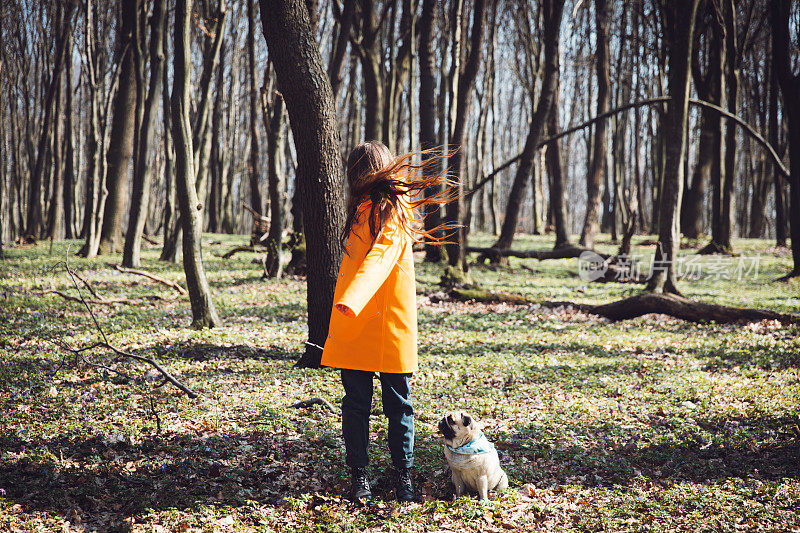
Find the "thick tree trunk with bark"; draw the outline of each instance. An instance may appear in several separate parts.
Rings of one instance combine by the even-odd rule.
[[[587,205],[584,223],[580,238],[580,244],[592,249],[598,229],[601,203],[601,188],[606,169],[607,125],[605,120],[596,122],[592,147],[592,157],[587,177]],[[596,44],[595,62],[597,81],[597,91],[596,114],[600,115],[606,112],[609,106],[609,44],[608,29],[611,16],[607,0],[595,0]]]
[[[194,156],[189,109],[191,98],[191,24],[192,0],[176,0],[175,19],[173,78],[173,88],[171,102],[172,133],[175,147],[176,169],[176,187],[183,233],[182,249],[187,288],[189,292],[193,317],[192,326],[196,328],[212,327],[220,323],[212,298],[202,259],[201,246],[202,205],[198,201],[195,181]]]
[[[509,197],[505,216],[499,238],[492,247],[504,249],[511,246],[515,234],[525,190],[533,165],[533,161],[543,135],[545,125],[550,117],[551,109],[554,104],[558,83],[559,61],[559,43],[560,27],[564,4],[564,0],[546,0],[542,5],[544,16],[544,74],[540,96],[536,106],[531,111],[532,117],[524,148],[521,154]]]
[[[789,207],[791,244],[794,267],[784,278],[800,277],[800,75],[793,73],[790,51],[793,40],[790,36],[790,15],[792,0],[771,0],[770,17],[772,28],[772,55],[776,78],[781,90],[783,106],[787,124],[790,161],[790,202]],[[800,36],[800,32],[795,26],[796,38]]]
[[[664,136],[667,141],[664,178],[659,199],[659,240],[653,264],[653,271],[647,286],[649,291],[677,293],[676,278],[676,262],[680,244],[679,217],[684,176],[684,159],[686,155],[686,133],[688,113],[689,75],[695,17],[700,0],[664,0],[661,5],[665,18],[665,26],[670,47],[669,60],[668,90],[671,98],[664,121]]]
[[[107,183],[108,191],[100,239],[100,253],[106,254],[119,252],[122,248],[122,225],[128,198],[128,184],[130,164],[133,152],[136,111],[136,97],[137,87],[134,56],[135,36],[135,20],[139,15],[140,0],[122,0],[120,23],[117,43],[120,66],[120,75],[118,89],[114,101],[113,117],[107,155]]]
[[[773,165],[774,200],[775,204],[775,228],[776,246],[785,248],[787,239],[786,224],[785,200],[784,189],[785,184],[783,178],[777,165]],[[776,75],[776,69],[773,61],[770,70],[770,84],[768,102],[768,135],[770,144],[774,147],[778,145],[780,123],[778,117],[778,99],[780,89]]]
[[[286,103],[297,154],[297,186],[302,204],[303,220],[307,242],[307,281],[309,342],[322,347],[326,339],[338,269],[342,256],[340,234],[344,221],[343,178],[336,111],[330,84],[324,68],[307,10],[301,0],[260,0],[262,25],[271,60],[275,68],[279,89]],[[309,344],[306,352],[299,362],[300,366],[316,367],[320,364],[321,350]]]
[[[437,146],[438,142],[436,131],[437,102],[436,97],[436,64],[433,45],[434,29],[437,19],[437,0],[423,0],[422,9],[419,25],[419,53],[419,99],[420,145],[423,150],[431,149]],[[440,206],[425,206],[424,228],[429,231],[441,223]],[[425,248],[425,262],[438,262],[442,260],[441,246],[427,244]],[[426,197],[432,196],[440,192],[441,188],[436,186],[424,191]],[[433,175],[442,169],[429,167],[425,169],[426,175]],[[426,154],[425,158],[431,157]]]
[[[134,173],[130,213],[123,253],[122,265],[131,268],[140,267],[142,234],[146,223],[150,194],[150,185],[152,173],[152,155],[157,111],[161,99],[162,81],[165,58],[163,54],[163,43],[165,11],[162,2],[155,2],[150,22],[150,41],[149,45],[150,65],[149,87],[138,135],[136,161],[134,167]],[[140,63],[137,67],[140,72],[140,81],[144,82],[144,60],[139,53]]]

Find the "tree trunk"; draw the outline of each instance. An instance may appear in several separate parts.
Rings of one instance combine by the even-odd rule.
[[[176,164],[176,187],[183,233],[182,247],[184,268],[191,304],[194,328],[212,327],[220,323],[214,306],[204,268],[201,250],[201,206],[198,202],[195,180],[194,155],[189,109],[191,98],[191,26],[192,0],[176,0],[174,45],[173,86],[171,105],[172,132],[174,141]]]
[[[592,148],[592,157],[587,179],[587,205],[585,219],[579,243],[588,248],[593,248],[598,227],[601,203],[601,188],[606,168],[606,144],[607,127],[606,120],[598,122],[595,126]],[[608,28],[610,21],[610,11],[607,0],[595,0],[596,40],[596,47],[595,62],[597,81],[597,116],[608,111],[609,101],[609,45]]]
[[[688,113],[689,81],[689,72],[692,49],[695,18],[699,0],[666,0],[660,5],[664,14],[666,36],[669,40],[669,59],[668,90],[671,98],[664,121],[664,137],[667,141],[664,178],[659,197],[659,240],[653,264],[653,271],[647,285],[648,291],[659,292],[678,293],[676,282],[676,262],[680,244],[679,223],[679,215],[684,177],[684,157],[686,157],[686,133]]]
[[[113,119],[107,155],[107,180],[108,193],[100,239],[100,253],[106,254],[119,252],[122,247],[122,224],[128,197],[128,183],[129,165],[132,158],[136,117],[136,79],[133,47],[135,46],[135,18],[139,16],[140,0],[122,0],[120,27],[118,35],[117,48],[121,65],[118,89],[114,101]]]
[[[37,237],[40,235],[43,223],[43,188],[44,164],[47,151],[47,142],[51,138],[56,104],[57,90],[66,58],[67,35],[71,30],[71,23],[72,11],[75,7],[72,2],[65,2],[64,11],[59,13],[63,21],[60,28],[61,32],[56,38],[53,72],[47,88],[44,103],[44,115],[42,121],[42,128],[36,152],[35,165],[31,173],[25,231],[26,235]]]
[[[77,237],[75,191],[77,183],[76,179],[74,138],[72,70],[72,57],[74,41],[73,32],[69,32],[67,39],[66,53],[70,60],[66,61],[65,80],[65,152],[64,156],[65,161],[63,195],[64,215],[64,238],[71,239]]]
[[[178,241],[181,235],[181,225],[179,213],[176,207],[176,196],[175,147],[172,136],[172,123],[168,74],[168,68],[163,68],[162,73],[162,116],[164,135],[164,148],[165,158],[164,171],[165,193],[165,203],[163,215],[163,222],[164,232],[162,249],[159,259],[163,261],[176,262],[177,258]],[[164,24],[164,36],[162,40],[164,58],[169,57],[168,48],[169,24]]]
[[[87,69],[87,81],[90,103],[87,139],[87,167],[86,190],[84,210],[83,233],[85,242],[78,255],[91,259],[96,256],[99,248],[101,222],[103,218],[107,189],[104,182],[102,167],[102,141],[103,133],[100,122],[101,102],[99,85],[98,66],[96,59],[94,36],[97,24],[92,3],[86,4],[84,27],[84,59]]]
[[[775,226],[776,246],[785,248],[787,239],[784,186],[783,178],[777,165],[773,165],[774,198],[775,206]],[[773,61],[770,67],[770,80],[768,102],[768,130],[769,142],[773,147],[777,147],[779,138],[778,100],[780,87],[776,75],[777,70]]]
[[[434,35],[433,31],[437,20],[437,0],[423,0],[422,9],[419,26],[419,98],[420,146],[422,150],[434,149],[438,143],[436,128],[437,105],[436,98],[436,66],[433,43]],[[424,227],[428,231],[439,225],[441,221],[439,206],[427,205],[425,209]],[[436,262],[442,261],[441,246],[426,244],[425,249],[425,262]],[[441,191],[441,187],[435,186],[428,189],[424,192],[426,198],[435,195]],[[426,176],[434,175],[442,169],[430,166],[425,169]],[[428,159],[433,155],[425,154],[423,158]]]
[[[794,40],[790,37],[790,22],[791,0],[771,0],[770,8],[772,31],[772,58],[775,70],[775,76],[781,90],[783,106],[787,124],[790,160],[790,202],[789,207],[791,244],[794,266],[786,278],[800,276],[800,75],[793,74],[790,50]],[[795,41],[800,32],[795,26]]]
[[[510,248],[516,231],[522,199],[523,199],[526,185],[529,178],[538,146],[542,138],[545,125],[549,118],[555,101],[558,84],[559,60],[559,34],[564,4],[564,0],[547,0],[541,5],[544,12],[544,75],[539,99],[535,108],[531,110],[531,120],[525,146],[522,152],[509,196],[506,212],[498,240],[492,247],[501,249]]]
[[[545,154],[547,170],[550,180],[550,209],[555,232],[555,240],[554,249],[570,245],[566,215],[567,211],[564,176],[562,162],[562,158],[559,141],[555,140],[547,145]],[[552,135],[558,132],[558,116],[560,84],[557,79],[553,102],[548,119],[548,133]]]
[[[262,197],[260,189],[260,167],[259,163],[260,143],[260,130],[258,126],[258,114],[257,110],[258,104],[257,78],[255,62],[255,27],[257,23],[255,17],[255,0],[247,0],[247,6],[248,25],[247,42],[248,71],[249,79],[249,135],[250,141],[249,174],[250,200],[251,206],[258,214],[263,214]]]
[[[725,133],[725,144],[724,177],[722,192],[721,217],[718,235],[712,235],[712,239],[720,249],[729,252],[733,249],[731,242],[734,220],[734,187],[736,176],[736,155],[737,151],[736,138],[737,129],[735,124],[727,121]],[[738,55],[738,48],[736,36],[736,7],[733,0],[724,0],[723,17],[725,21],[726,95],[728,111],[733,114],[737,114],[738,106],[738,93],[740,69]]]
[[[147,217],[150,194],[150,185],[152,173],[152,155],[156,116],[161,96],[164,63],[163,44],[165,10],[162,2],[156,1],[150,21],[150,41],[149,45],[150,69],[149,87],[137,142],[137,158],[135,163],[130,213],[123,254],[122,265],[129,268],[135,268],[141,265],[141,247],[142,235]],[[140,83],[144,84],[144,60],[139,53],[140,61],[138,66]]]
[[[266,87],[262,89],[262,104],[267,131],[268,176],[270,223],[267,241],[267,252],[265,264],[265,276],[272,278],[281,278],[283,266],[282,241],[283,237],[285,184],[281,171],[281,165],[284,146],[283,126],[284,122],[284,104],[282,96],[276,91],[272,92],[271,98],[268,98]]]
[[[307,242],[307,284],[309,342],[322,347],[326,339],[338,269],[342,255],[340,235],[344,220],[343,180],[336,111],[330,84],[324,68],[307,10],[300,0],[260,0],[262,25],[271,60],[275,68],[279,89],[286,103],[297,154],[297,185],[302,204],[303,220]],[[319,366],[321,350],[309,344],[305,354],[297,364],[301,366]]]
[[[470,47],[468,56],[463,68],[459,68],[458,77],[455,112],[455,119],[450,140],[451,147],[459,149],[448,162],[451,174],[458,183],[456,190],[459,197],[448,205],[446,217],[448,223],[463,225],[465,212],[465,203],[462,194],[464,184],[467,178],[466,170],[465,135],[466,124],[470,111],[472,96],[472,92],[480,63],[485,22],[485,0],[476,0],[473,15],[473,24],[470,37]],[[466,273],[465,249],[466,243],[465,228],[459,227],[453,234],[455,244],[447,245],[448,262],[451,267]]]

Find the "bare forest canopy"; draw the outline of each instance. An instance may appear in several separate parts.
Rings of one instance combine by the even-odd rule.
[[[308,274],[311,342],[324,340],[340,248],[337,239],[345,217],[343,158],[358,141],[378,138],[397,154],[433,147],[459,148],[447,162],[464,195],[445,209],[444,218],[465,226],[448,249],[426,247],[426,260],[449,263],[444,279],[468,284],[469,232],[490,232],[498,237],[485,259],[499,261],[511,254],[515,232],[553,233],[555,249],[592,250],[601,231],[629,246],[632,233],[657,235],[657,261],[673,261],[682,237],[702,240],[709,252],[731,253],[734,236],[770,238],[783,247],[800,229],[800,82],[798,75],[799,2],[792,0],[252,0],[3,0],[0,12],[0,124],[0,242],[28,243],[43,239],[81,239],[81,255],[120,254],[123,267],[137,268],[143,240],[163,247],[162,260],[183,259],[196,327],[218,323],[202,262],[201,232],[254,234],[249,249],[263,249],[265,276],[278,276],[287,271]],[[648,279],[649,290],[678,292],[671,269]],[[791,240],[795,268],[787,276],[800,275],[800,238]],[[434,213],[425,223],[440,222]]]

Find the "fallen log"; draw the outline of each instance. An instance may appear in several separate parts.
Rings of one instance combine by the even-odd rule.
[[[570,307],[585,313],[603,317],[613,321],[627,320],[650,314],[661,314],[689,322],[729,324],[755,322],[766,320],[776,320],[785,325],[800,324],[800,315],[780,313],[768,310],[728,306],[697,301],[676,295],[645,292],[631,297],[605,304],[586,304],[567,301],[536,301],[522,295],[482,290],[453,289],[449,293],[451,298],[461,301],[478,301],[486,303],[506,303],[520,305],[537,303],[544,307]]]
[[[145,271],[127,268],[117,264],[118,265],[114,265],[115,269],[121,272],[133,274],[142,276],[172,288],[182,295],[186,295],[189,293],[179,283],[165,279]]]
[[[582,253],[589,251],[596,254],[604,259],[608,259],[610,255],[579,246],[574,246],[570,245],[547,250],[518,250],[495,248],[467,247],[467,253],[478,253],[487,257],[508,257],[525,258],[541,260],[552,259],[579,258]]]
[[[96,298],[94,299],[86,299],[85,301],[92,304],[101,305],[123,304],[132,305],[139,302],[126,298]],[[84,303],[81,299],[70,295],[56,289],[47,289],[45,290],[34,290],[30,293],[37,295],[44,295],[53,294],[59,296],[68,301],[79,303]]]
[[[254,246],[249,245],[247,246],[238,246],[230,250],[221,256],[224,259],[230,259],[236,254],[240,252],[255,252],[256,250]]]

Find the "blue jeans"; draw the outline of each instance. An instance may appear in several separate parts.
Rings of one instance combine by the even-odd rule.
[[[345,444],[346,464],[352,468],[364,467],[368,464],[369,420],[373,390],[373,372],[347,369],[341,369],[341,377],[345,392],[342,402],[342,431]],[[411,374],[379,373],[381,383],[383,411],[388,419],[388,443],[393,465],[399,469],[413,467],[414,422],[413,417],[414,413],[409,388]]]

